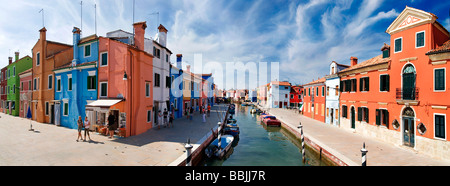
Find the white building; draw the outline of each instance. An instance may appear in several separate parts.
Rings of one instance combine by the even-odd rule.
[[[272,82],[268,84],[267,91],[268,92],[267,99],[268,97],[267,103],[267,107],[270,108],[286,108],[290,106],[290,97],[289,99],[291,83],[287,82],[273,81]]]
[[[344,69],[349,67],[350,66],[340,64],[334,61],[330,64],[330,75],[329,75],[325,77],[326,81],[325,80],[326,88],[326,110],[325,123],[330,124],[337,126],[339,126],[339,115],[340,111],[339,102],[339,98],[340,92],[339,94],[340,79],[336,72],[338,72]]]

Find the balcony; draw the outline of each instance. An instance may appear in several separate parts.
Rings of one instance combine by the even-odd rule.
[[[418,101],[419,95],[419,88],[397,88],[396,91],[396,100],[398,104],[412,105],[416,105],[420,102]]]

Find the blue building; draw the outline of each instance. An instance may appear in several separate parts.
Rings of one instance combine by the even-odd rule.
[[[179,118],[183,117],[183,72],[181,62],[182,64],[182,54],[177,54],[177,62],[176,66],[170,65],[171,88],[170,91],[170,102],[171,108],[175,118]],[[178,84],[178,88],[177,88],[173,86],[177,86]]]
[[[77,120],[80,115],[84,121],[86,114],[85,105],[91,102],[97,100],[97,65],[107,64],[107,57],[104,59],[99,61],[99,41],[97,36],[93,35],[80,39],[81,29],[74,27],[73,31],[73,59],[71,62],[59,67],[55,68],[54,72],[55,74],[55,97],[56,105],[55,124],[74,129],[77,128]],[[90,122],[96,121],[96,118],[91,115],[89,118]]]

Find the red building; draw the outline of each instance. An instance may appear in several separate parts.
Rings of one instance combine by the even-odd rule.
[[[326,79],[322,78],[317,80],[304,85],[303,84],[304,91],[303,104],[304,102],[303,111],[303,115],[315,119],[319,121],[325,122],[325,108],[326,102],[325,104],[326,98],[326,87],[325,83]]]
[[[32,69],[30,69],[18,74],[20,78],[20,106],[19,117],[23,117],[26,118],[28,111],[28,107],[31,106],[32,96]]]
[[[301,106],[303,94],[303,86],[297,85],[295,86],[291,86],[290,97],[290,107],[299,108]]]
[[[3,67],[5,68],[2,68],[0,72],[1,72],[0,83],[0,112],[6,113],[6,109],[7,105],[6,100],[7,102],[7,67]],[[13,63],[12,62],[12,57],[9,57],[9,64]]]

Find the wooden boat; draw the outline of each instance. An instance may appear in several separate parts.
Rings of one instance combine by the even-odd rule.
[[[274,126],[279,127],[281,126],[281,122],[277,119],[276,118],[275,116],[266,116],[265,118],[264,116],[263,123],[264,123],[268,126]]]
[[[232,135],[224,135],[220,137],[221,141],[221,144],[219,148],[219,139],[215,139],[205,150],[205,153],[208,158],[216,157],[222,159],[225,155],[230,149],[232,145],[234,138]]]

